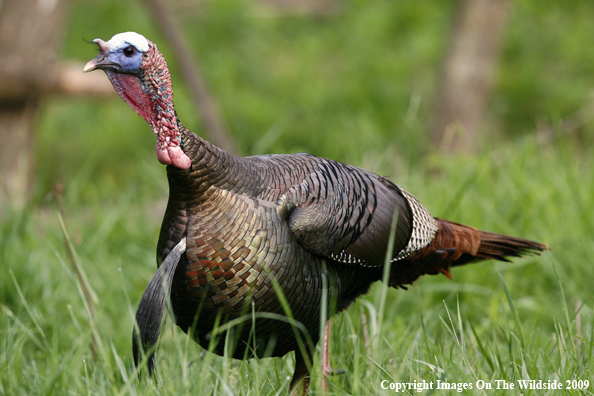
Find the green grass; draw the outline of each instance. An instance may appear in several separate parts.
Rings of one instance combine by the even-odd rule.
[[[591,255],[594,216],[588,208],[594,207],[594,178],[590,159],[574,156],[565,140],[544,148],[526,138],[476,157],[460,158],[430,157],[428,167],[401,170],[396,180],[423,201],[433,214],[493,231],[527,237],[550,244],[554,251],[508,263],[489,262],[455,269],[453,282],[443,277],[425,277],[405,291],[388,290],[381,315],[382,287],[376,284],[371,293],[335,319],[331,360],[334,367],[348,372],[331,380],[333,394],[393,394],[380,388],[380,382],[442,381],[475,384],[479,379],[496,387],[498,379],[514,382],[520,379],[551,380],[592,380],[594,313],[593,270]],[[138,197],[139,184],[122,189],[111,201],[80,205],[72,195],[65,194],[66,226],[94,297],[95,325],[91,324],[83,293],[66,252],[56,208],[51,203],[14,214],[2,224],[0,257],[2,261],[0,335],[0,394],[13,395],[91,395],[213,394],[271,395],[286,393],[294,362],[291,356],[242,362],[202,353],[200,348],[168,322],[158,356],[159,374],[155,380],[136,376],[131,359],[132,314],[147,283],[155,269],[154,252],[161,211],[151,198]],[[313,375],[313,394],[322,393],[317,355]],[[462,394],[503,394],[510,391],[471,389]],[[361,317],[365,313],[371,353],[368,357]],[[97,359],[93,360],[90,347],[93,332],[97,341]],[[566,390],[565,395],[592,394],[592,385],[586,390]],[[151,171],[164,184],[166,179],[159,169]],[[381,173],[389,173],[395,161],[388,161]],[[434,390],[434,394],[453,394],[457,391]],[[530,391],[524,394],[558,394]]]

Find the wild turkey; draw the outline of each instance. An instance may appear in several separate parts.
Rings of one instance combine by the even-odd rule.
[[[393,245],[389,286],[403,287],[424,274],[449,274],[450,267],[487,259],[501,260],[547,249],[546,245],[522,239],[480,231],[474,228],[435,218],[409,193],[383,177],[359,168],[306,154],[266,155],[242,158],[231,155],[207,142],[184,127],[174,110],[170,77],[165,60],[154,44],[135,32],[116,34],[107,42],[95,39],[101,53],[84,67],[84,72],[103,69],[120,96],[150,125],[157,138],[156,152],[158,160],[167,166],[170,193],[157,248],[158,269],[141,299],[136,318],[140,334],[132,336],[135,364],[147,351],[149,371],[153,369],[153,346],[157,342],[166,301],[170,298],[175,323],[203,347],[222,356],[225,351],[235,358],[282,356],[295,350],[296,368],[289,390],[296,393],[302,380],[302,394],[307,394],[313,351],[319,339],[322,301],[327,301],[328,318],[343,310],[381,278],[388,248]],[[390,239],[392,221],[395,220],[394,238]]]

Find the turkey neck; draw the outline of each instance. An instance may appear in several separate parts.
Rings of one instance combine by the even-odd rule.
[[[180,134],[180,145],[183,151],[191,160],[192,164],[188,170],[179,169],[170,165],[167,169],[170,188],[181,194],[189,201],[199,202],[203,200],[207,191],[221,189],[236,193],[255,193],[254,187],[261,185],[259,173],[252,167],[248,159],[235,156],[221,149],[189,131],[180,121],[177,121]]]
[[[177,124],[177,117],[174,110],[172,85],[169,71],[166,61],[155,45],[149,41],[149,50],[143,56],[142,67],[137,71],[129,73],[119,72],[106,68],[105,71],[116,91],[150,126],[157,138],[156,149],[157,158],[162,164],[175,166],[181,169],[188,169],[191,165],[191,161],[183,152],[180,147],[180,136]]]
[[[261,178],[257,173],[249,160],[230,154],[217,147],[189,131],[180,121],[176,120],[179,137],[180,146],[183,151],[191,160],[191,165],[189,169],[180,169],[173,165],[167,165],[167,174],[169,186],[169,199],[160,234],[157,254],[159,262],[164,259],[167,255],[183,237],[190,234],[188,222],[200,212],[205,213],[213,206],[208,204],[219,197],[224,190],[236,194],[246,194],[258,189],[254,186],[261,186]]]

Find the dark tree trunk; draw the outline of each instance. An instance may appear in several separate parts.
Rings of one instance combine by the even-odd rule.
[[[443,67],[438,96],[437,111],[431,133],[434,144],[443,152],[472,151],[476,148],[480,129],[484,123],[485,107],[492,88],[492,79],[500,48],[500,40],[509,4],[508,0],[460,0],[456,14],[448,51]]]
[[[50,65],[55,61],[55,51],[59,41],[61,28],[66,6],[66,0],[45,1],[31,0],[5,0],[0,3],[0,86],[0,203],[2,207],[7,200],[12,207],[22,206],[29,195],[33,171],[33,150],[35,116],[46,75],[51,69]]]

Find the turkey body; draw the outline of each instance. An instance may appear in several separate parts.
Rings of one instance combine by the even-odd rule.
[[[223,355],[227,334],[223,332],[215,342],[212,337],[213,327],[241,317],[246,318],[234,328],[230,351],[233,357],[241,358],[254,352],[260,356],[281,356],[294,349],[297,343],[294,326],[286,320],[288,314],[301,324],[299,336],[304,343],[318,343],[323,294],[328,305],[324,309],[331,315],[344,309],[357,297],[368,290],[371,284],[381,278],[393,212],[407,214],[406,202],[398,187],[376,175],[351,166],[305,154],[260,156],[243,158],[232,156],[206,142],[181,126],[183,150],[193,159],[191,169],[183,171],[171,166],[167,168],[170,187],[170,196],[159,239],[158,255],[163,261],[181,238],[186,237],[186,253],[177,269],[173,282],[171,299],[177,325],[185,331],[192,330],[195,340],[206,348]],[[375,239],[367,263],[362,260],[352,264],[339,263],[342,245],[351,245],[351,239],[367,238]],[[400,216],[400,226],[394,244],[396,253],[404,248],[410,238],[410,216]],[[256,320],[255,336],[249,337],[253,332],[251,315],[264,312],[268,314]],[[282,293],[288,305],[284,307],[277,293]],[[301,192],[296,186],[307,191],[302,197],[296,197]],[[291,205],[289,200],[306,202]]]
[[[548,249],[546,245],[519,238],[491,233],[433,217],[411,194],[384,178],[363,169],[306,154],[270,155],[241,158],[229,154],[190,132],[179,120],[173,106],[173,93],[167,64],[155,45],[137,33],[129,32],[116,35],[106,42],[96,38],[101,53],[85,66],[85,71],[103,69],[119,95],[149,124],[157,139],[156,152],[158,160],[167,166],[170,193],[157,248],[158,269],[143,294],[136,316],[138,328],[132,339],[135,364],[157,342],[164,310],[170,298],[175,323],[209,351],[238,358],[282,356],[293,350],[296,357],[295,372],[289,387],[293,392],[302,381],[302,394],[307,392],[313,352],[328,319],[346,308],[387,273],[390,286],[403,288],[424,274],[450,274],[450,267],[488,259],[502,260]],[[151,350],[146,364],[152,373],[154,356]]]

